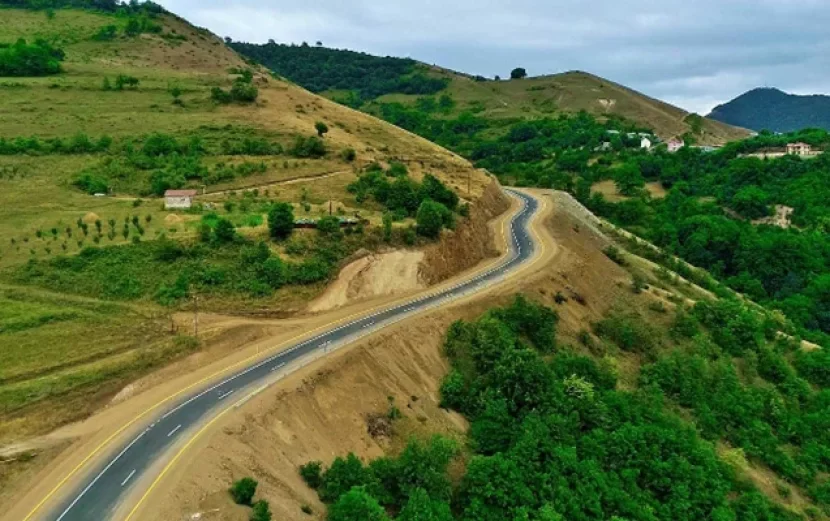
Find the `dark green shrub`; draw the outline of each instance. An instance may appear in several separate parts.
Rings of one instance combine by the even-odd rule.
[[[242,505],[251,505],[253,497],[254,497],[258,483],[257,481],[249,477],[245,477],[233,483],[229,491],[235,503]]]

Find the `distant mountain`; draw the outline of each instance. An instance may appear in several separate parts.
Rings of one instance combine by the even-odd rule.
[[[767,130],[778,132],[790,132],[808,128],[819,128],[830,130],[830,96],[822,95],[796,95],[787,93],[775,88],[757,88],[743,94],[731,101],[715,108],[708,117],[728,124],[758,131]]]

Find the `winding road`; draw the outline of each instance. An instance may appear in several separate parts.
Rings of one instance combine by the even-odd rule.
[[[138,508],[150,494],[163,476],[194,439],[224,414],[240,406],[254,395],[283,376],[289,368],[307,360],[315,359],[371,333],[416,314],[478,292],[497,283],[534,258],[537,247],[529,226],[540,205],[537,199],[523,192],[507,190],[509,194],[521,202],[521,207],[507,225],[508,253],[495,266],[453,286],[435,291],[360,317],[303,340],[272,356],[254,363],[219,382],[185,396],[148,416],[143,429],[119,447],[114,436],[109,446],[96,448],[107,457],[89,458],[71,472],[29,514],[23,521],[41,519],[52,521],[100,521],[112,519],[117,515],[125,520],[137,519]],[[127,500],[140,497],[134,505],[126,505]],[[181,449],[175,456],[171,455],[177,447]]]

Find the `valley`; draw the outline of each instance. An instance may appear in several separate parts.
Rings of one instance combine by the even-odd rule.
[[[380,521],[739,521],[822,521],[830,516],[830,445],[826,406],[830,374],[830,265],[827,131],[796,124],[783,133],[751,131],[700,116],[591,73],[572,71],[529,77],[522,67],[491,79],[416,61],[304,44],[246,43],[219,36],[152,2],[101,0],[0,0],[0,502],[0,520],[140,519]]]

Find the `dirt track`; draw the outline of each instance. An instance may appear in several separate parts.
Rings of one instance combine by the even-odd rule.
[[[71,426],[61,432],[55,433],[54,438],[70,437],[78,439],[45,469],[32,478],[32,485],[13,508],[5,511],[3,519],[16,520],[24,519],[32,507],[36,505],[81,464],[108,455],[108,450],[96,450],[103,443],[131,435],[143,425],[143,418],[148,417],[155,404],[168,402],[180,394],[214,379],[240,365],[248,359],[267,352],[275,352],[299,334],[323,327],[351,316],[402,299],[398,296],[394,298],[379,298],[318,316],[276,321],[266,321],[214,318],[209,326],[214,335],[231,327],[243,331],[258,328],[261,339],[242,347],[232,339],[226,340],[224,348],[204,353],[168,368],[140,382],[140,388],[135,395],[80,424]],[[490,260],[442,284],[450,285],[458,279],[487,268],[499,260]],[[503,230],[507,219],[506,214],[492,224],[494,230]],[[505,240],[502,233],[495,233],[498,248],[504,250]],[[547,242],[543,250],[546,257],[552,253],[552,243]],[[130,425],[119,432],[118,426]]]

